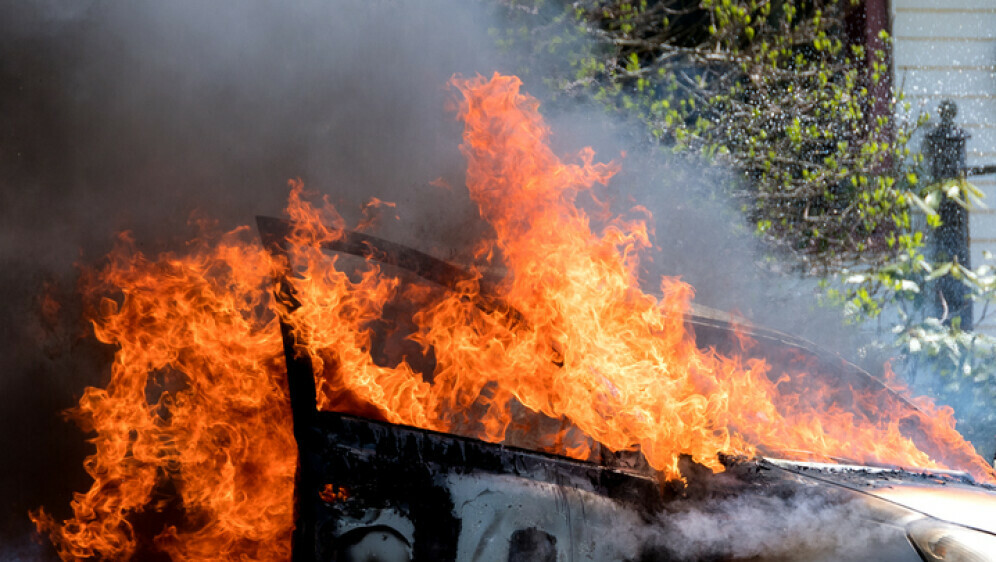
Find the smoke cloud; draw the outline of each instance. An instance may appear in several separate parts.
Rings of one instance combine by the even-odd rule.
[[[660,522],[661,535],[656,542],[678,560],[774,559],[779,560],[863,559],[871,552],[881,552],[876,546],[896,539],[895,532],[886,526],[872,523],[872,515],[866,505],[857,501],[833,502],[825,494],[799,493],[784,497],[750,493],[708,503],[696,502],[684,509],[679,505]]]
[[[72,493],[89,488],[81,463],[89,448],[83,434],[59,414],[74,405],[86,386],[107,383],[110,352],[90,337],[75,290],[76,264],[97,264],[113,243],[115,232],[131,230],[141,251],[181,250],[194,229],[187,224],[192,215],[216,220],[219,230],[252,223],[255,214],[280,215],[287,196],[287,179],[300,177],[311,190],[323,192],[354,222],[362,203],[373,197],[397,203],[409,232],[383,234],[430,250],[477,227],[466,195],[430,185],[437,177],[461,187],[463,162],[457,147],[461,126],[445,108],[447,79],[454,73],[489,73],[499,68],[487,41],[488,20],[478,4],[452,1],[263,2],[140,1],[122,4],[85,0],[46,0],[35,2],[0,1],[0,290],[4,300],[0,315],[3,476],[0,480],[0,559],[41,559],[54,556],[46,546],[32,547],[27,511],[43,505],[57,517],[67,516]]]
[[[89,485],[80,465],[89,448],[80,432],[58,414],[75,403],[86,386],[107,382],[109,351],[90,339],[75,292],[76,264],[97,264],[120,231],[130,230],[144,253],[181,249],[192,233],[191,216],[207,217],[221,230],[251,223],[256,214],[279,215],[287,198],[287,179],[302,178],[307,188],[326,194],[352,224],[370,197],[397,203],[397,221],[388,212],[379,235],[447,258],[461,260],[465,242],[487,231],[462,187],[465,162],[458,149],[462,127],[446,107],[446,83],[453,74],[516,72],[495,48],[488,29],[499,25],[490,4],[455,0],[371,0],[277,3],[259,0],[204,3],[192,0],[109,3],[96,0],[0,0],[0,287],[0,343],[3,347],[0,384],[0,447],[4,452],[0,546],[0,559],[16,559],[31,528],[25,513],[43,505],[58,517],[66,515],[71,494]],[[837,319],[812,308],[809,284],[789,284],[758,266],[754,244],[730,204],[707,197],[702,190],[713,172],[646,148],[642,133],[593,107],[560,105],[550,114],[555,146],[562,154],[592,144],[605,161],[626,152],[621,173],[609,189],[618,210],[641,204],[655,214],[659,252],[645,265],[648,289],[656,287],[660,274],[679,275],[696,286],[699,302],[745,315],[795,333],[825,336]],[[533,73],[525,89],[542,92],[542,73]],[[688,530],[701,520],[687,514]],[[841,331],[840,349],[849,346]]]

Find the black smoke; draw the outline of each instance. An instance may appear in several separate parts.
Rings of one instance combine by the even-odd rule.
[[[461,126],[445,108],[447,80],[455,73],[489,73],[500,68],[490,49],[485,14],[478,4],[446,1],[248,2],[43,0],[0,2],[0,330],[1,399],[0,560],[51,558],[49,547],[31,543],[27,511],[43,507],[65,518],[72,495],[89,487],[81,462],[89,449],[84,434],[59,414],[74,405],[86,386],[107,383],[110,350],[90,338],[76,291],[77,264],[94,265],[111,248],[116,232],[131,230],[143,252],[178,249],[193,230],[187,223],[194,215],[217,220],[219,230],[252,223],[255,214],[279,215],[287,198],[287,179],[301,178],[309,189],[325,193],[354,221],[361,204],[371,197],[397,202],[406,224],[434,226],[402,232],[395,237],[420,237],[416,245],[428,251],[475,228],[473,210],[461,190],[463,161],[458,149]],[[458,188],[450,191],[429,184],[440,177]]]
[[[109,251],[117,232],[132,231],[139,249],[150,254],[180,248],[193,232],[191,216],[212,218],[221,230],[252,224],[255,214],[280,215],[291,178],[301,178],[307,188],[327,195],[350,222],[358,219],[360,206],[372,197],[397,203],[397,221],[388,213],[379,235],[444,257],[459,259],[465,242],[486,231],[463,188],[463,159],[458,149],[462,128],[446,105],[451,75],[519,71],[498,51],[489,31],[503,27],[496,3],[453,0],[376,0],[269,2],[258,0],[195,1],[0,0],[0,403],[0,499],[0,559],[42,559],[53,556],[47,545],[33,545],[27,511],[44,506],[58,518],[67,516],[72,493],[89,488],[81,463],[89,448],[82,433],[59,414],[74,405],[86,386],[107,383],[111,351],[91,339],[76,291],[77,265],[93,266]],[[647,287],[655,288],[659,274],[680,275],[697,286],[700,301],[772,321],[789,318],[794,333],[824,334],[829,322],[812,310],[807,285],[795,296],[756,265],[755,248],[728,202],[702,197],[703,170],[648,148],[643,134],[592,106],[559,103],[551,112],[556,150],[563,153],[593,144],[604,161],[626,152],[622,174],[609,190],[619,210],[642,203],[656,215],[660,253],[647,267]],[[543,71],[527,77],[526,90],[543,92]]]

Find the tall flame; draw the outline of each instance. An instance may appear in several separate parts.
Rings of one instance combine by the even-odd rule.
[[[88,388],[74,414],[93,435],[94,452],[85,465],[95,484],[72,501],[73,518],[60,524],[42,510],[31,515],[40,529],[49,534],[63,558],[124,558],[159,549],[177,560],[288,559],[295,463],[278,320],[287,322],[315,369],[318,406],[431,429],[519,443],[587,459],[597,445],[614,451],[637,450],[668,478],[681,478],[678,459],[683,454],[716,471],[722,470],[717,453],[752,455],[761,452],[927,467],[956,467],[992,482],[994,472],[955,430],[951,411],[921,399],[916,411],[894,392],[831,388],[817,372],[773,372],[768,362],[699,349],[686,323],[694,290],[678,278],[663,278],[659,297],[640,290],[637,278],[639,252],[651,245],[647,219],[611,218],[593,195],[587,198],[599,212],[594,218],[578,200],[620,169],[617,163],[595,163],[591,148],[565,163],[546,145],[549,135],[535,99],[521,93],[517,77],[453,79],[465,131],[461,148],[468,161],[467,188],[496,235],[479,243],[482,266],[456,290],[441,295],[407,283],[372,262],[357,272],[321,250],[321,244],[342,237],[343,221],[332,207],[308,204],[299,183],[293,182],[287,211],[295,226],[288,245],[289,264],[270,257],[243,227],[216,240],[195,242],[184,255],[166,254],[150,260],[134,250],[125,238],[88,291],[100,301],[92,319],[97,338],[118,348],[107,389]],[[398,300],[413,304],[411,340],[435,360],[425,373],[406,358],[392,364],[375,357],[376,324]],[[483,310],[474,305],[486,267],[500,266],[508,272],[496,290],[511,309]],[[289,266],[299,307],[288,312],[271,297],[272,278]]]
[[[119,560],[157,547],[178,560],[231,559],[243,555],[253,559],[287,559],[293,516],[294,440],[282,376],[281,339],[267,286],[273,268],[268,255],[256,244],[246,242],[250,235],[244,227],[211,245],[201,241],[183,255],[164,254],[151,261],[135,250],[126,236],[87,292],[101,296],[92,317],[96,338],[117,347],[107,388],[88,388],[72,414],[93,435],[94,452],[84,464],[94,483],[86,494],[77,494],[72,503],[74,518],[59,525],[43,512],[31,515],[40,529],[49,533],[64,559],[105,558]],[[165,504],[174,496],[185,516],[180,522],[156,515],[178,507]],[[155,545],[139,543],[140,526],[155,524]]]

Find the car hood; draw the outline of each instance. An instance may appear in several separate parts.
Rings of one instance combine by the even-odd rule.
[[[924,515],[958,525],[996,534],[996,486],[974,483],[968,474],[961,472],[925,469],[903,469],[899,468],[801,462],[767,458],[765,462],[804,477],[813,479],[880,499]]]
[[[996,534],[996,492],[986,488],[960,484],[946,484],[925,485],[897,484],[881,487],[876,487],[866,491],[873,495],[915,511],[952,523]]]

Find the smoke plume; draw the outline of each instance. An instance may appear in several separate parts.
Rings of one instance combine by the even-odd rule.
[[[448,79],[455,73],[515,72],[495,48],[488,29],[502,25],[492,4],[452,0],[271,3],[260,0],[210,2],[141,0],[122,4],[88,0],[0,1],[0,293],[0,345],[4,346],[0,445],[6,458],[0,492],[5,501],[0,522],[0,559],[38,554],[23,540],[31,528],[25,513],[42,505],[64,517],[72,493],[89,485],[80,465],[89,448],[82,434],[58,414],[75,403],[85,386],[106,383],[110,351],[92,340],[75,293],[76,264],[93,265],[105,255],[119,231],[131,231],[140,250],[150,254],[181,248],[192,232],[191,218],[214,220],[219,230],[251,223],[256,214],[279,215],[287,198],[287,179],[302,178],[307,188],[326,194],[352,224],[370,198],[398,203],[384,218],[379,235],[459,262],[466,242],[485,230],[462,186],[465,163],[458,149],[461,127],[446,107]],[[697,286],[699,302],[741,313],[796,333],[823,334],[835,320],[812,309],[808,285],[787,285],[756,265],[756,248],[727,202],[702,196],[702,169],[646,148],[643,135],[601,113],[597,107],[561,107],[551,117],[555,145],[564,152],[593,144],[603,160],[623,157],[623,171],[609,189],[617,210],[643,204],[656,216],[659,253],[645,265],[648,286],[656,286],[660,274],[679,275]],[[526,77],[526,89],[540,92],[543,76]],[[687,529],[701,520],[687,514]]]

